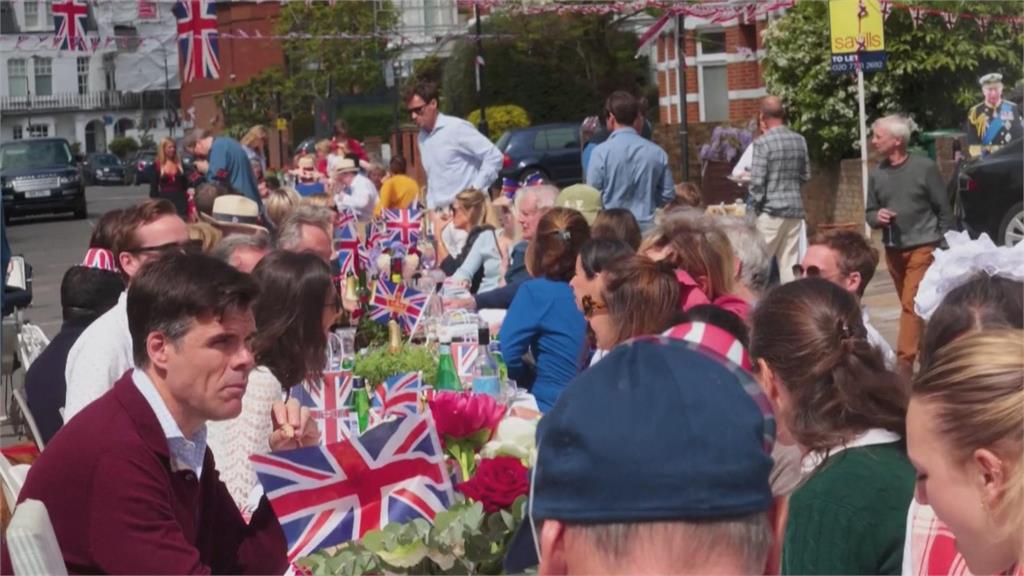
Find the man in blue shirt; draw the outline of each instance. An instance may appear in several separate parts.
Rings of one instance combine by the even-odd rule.
[[[639,115],[639,103],[633,95],[623,91],[616,91],[607,99],[608,127],[612,132],[607,141],[596,147],[591,156],[586,176],[587,184],[601,191],[602,204],[605,209],[622,208],[630,210],[636,218],[642,230],[646,231],[654,227],[654,215],[657,208],[671,201],[674,197],[674,185],[666,152],[657,145],[641,137],[633,127]]]
[[[204,173],[208,181],[216,181],[227,184],[239,193],[255,201],[260,208],[260,214],[265,213],[259,193],[258,186],[248,156],[239,142],[231,138],[221,136],[215,137],[202,128],[194,128],[185,138],[183,148],[197,158],[195,165],[199,171]]]

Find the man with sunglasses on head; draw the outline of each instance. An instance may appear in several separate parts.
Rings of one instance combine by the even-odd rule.
[[[457,194],[466,189],[473,188],[486,191],[496,179],[502,166],[503,155],[494,144],[467,121],[440,113],[438,85],[432,82],[420,82],[412,87],[406,98],[407,109],[413,121],[420,129],[418,140],[422,166],[427,176],[427,207],[436,212],[433,220],[434,234],[440,234],[450,254],[459,254],[469,234],[464,231],[458,231],[451,223],[451,214],[448,208],[452,205]]]
[[[117,379],[134,367],[132,356],[132,341],[128,327],[126,290],[121,295],[116,305],[101,316],[84,331],[69,352],[65,372],[67,387],[65,406],[63,415],[65,423],[86,406],[109,390]],[[165,199],[147,201],[125,210],[121,225],[113,241],[114,259],[128,286],[144,264],[170,252],[187,252],[193,250],[186,224],[178,215],[173,205]]]
[[[817,233],[811,237],[802,264],[794,265],[792,270],[795,278],[810,277],[821,277],[837,285],[861,299],[879,263],[879,253],[859,231],[836,229]],[[871,324],[867,307],[861,303],[863,323],[867,331],[868,341],[882,352],[888,368],[893,369],[897,367],[896,355],[889,343],[885,339]]]

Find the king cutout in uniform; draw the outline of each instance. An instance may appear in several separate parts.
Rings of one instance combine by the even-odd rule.
[[[1003,87],[1001,74],[991,73],[981,77],[979,81],[984,97],[984,101],[972,107],[968,112],[967,140],[971,157],[990,152],[1024,135],[1024,128],[1020,111],[1014,103],[1002,100]]]

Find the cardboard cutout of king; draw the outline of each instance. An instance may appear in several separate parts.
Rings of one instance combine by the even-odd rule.
[[[984,97],[984,101],[970,108],[968,115],[967,138],[970,154],[974,156],[993,151],[1024,135],[1024,127],[1020,111],[1014,103],[1002,100],[1003,87],[1001,74],[991,73],[981,77],[979,81]]]

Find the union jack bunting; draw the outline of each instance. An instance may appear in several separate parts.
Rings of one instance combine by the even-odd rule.
[[[83,259],[82,266],[115,272],[117,271],[114,261],[113,253],[109,250],[100,248],[90,248]]]
[[[172,10],[177,20],[178,42],[184,81],[189,82],[197,78],[219,78],[220,71],[217,20],[215,10],[216,0],[178,0]]]
[[[471,386],[473,375],[473,369],[477,359],[479,346],[477,342],[454,342],[450,345],[457,374],[463,386]]]
[[[86,39],[86,23],[88,15],[88,6],[84,0],[59,0],[51,4],[55,30],[54,45],[58,50],[85,51],[89,48]]]
[[[361,264],[359,256],[361,249],[360,243],[354,226],[350,224],[344,224],[340,228],[336,227],[334,233],[334,247],[337,255],[340,273],[343,278],[350,270],[353,274],[358,273]]]
[[[419,399],[419,393],[422,387],[420,374],[416,372],[393,375],[374,389],[374,394],[371,400],[373,408],[384,418],[393,415],[414,415],[418,413]]]
[[[435,427],[429,413],[401,418],[381,424],[362,435],[337,444],[250,456],[254,469],[286,536],[289,562],[321,549],[359,538],[392,522],[404,523],[419,518],[432,522],[437,513],[447,508],[452,501],[452,491]]]
[[[349,431],[344,421],[348,413],[349,398],[352,388],[352,373],[347,372],[325,372],[322,381],[313,383],[307,381],[292,390],[292,396],[298,399],[300,405],[310,408],[310,414],[316,420],[321,431],[321,444],[328,445],[343,441],[349,437]]]
[[[414,246],[418,243],[422,222],[422,211],[416,208],[407,209],[388,209],[382,211],[382,215],[385,231],[388,236],[388,241],[397,241],[408,247]]]
[[[409,288],[403,284],[396,285],[384,279],[379,279],[376,284],[370,304],[370,318],[385,325],[390,319],[393,312],[396,316],[396,319],[406,333],[410,333],[417,323],[425,308],[429,295]]]

